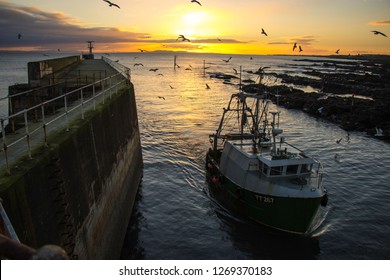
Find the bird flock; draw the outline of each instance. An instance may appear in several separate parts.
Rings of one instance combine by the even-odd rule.
[[[187,42],[191,42],[191,40],[181,33],[177,38],[176,41]],[[303,49],[301,45],[298,45],[298,42],[294,42],[293,45],[292,50],[294,53],[297,48],[299,53],[303,52]],[[108,7],[112,8],[113,7],[120,9],[120,6],[117,4],[108,0],[103,0],[103,2],[107,3]],[[387,35],[381,31],[375,30],[370,31],[375,35],[384,36],[382,37],[387,37]],[[260,34],[265,36],[268,37],[268,34],[263,27],[261,30]],[[190,3],[193,3],[202,6],[202,5],[199,1],[195,0],[191,0]],[[17,37],[20,40],[23,36],[20,32],[19,34],[18,32]],[[141,52],[145,52],[148,50],[141,49],[137,49]],[[337,49],[334,53],[339,54],[340,50],[341,49]],[[222,42],[221,38],[217,38],[218,42]],[[227,62],[229,61],[224,61]]]

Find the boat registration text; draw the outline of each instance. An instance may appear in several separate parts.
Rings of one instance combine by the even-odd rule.
[[[274,202],[274,198],[266,196],[259,195],[255,195],[255,197],[258,202],[265,203],[273,204]]]

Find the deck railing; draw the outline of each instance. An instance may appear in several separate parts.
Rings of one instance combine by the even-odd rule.
[[[86,111],[92,108],[95,110],[97,105],[104,102],[126,84],[128,84],[130,76],[129,69],[125,68],[124,70],[116,74],[99,80],[70,91],[10,115],[1,119],[2,146],[0,149],[0,168],[6,167],[7,173],[11,173],[10,166],[23,156],[27,154],[30,159],[32,156],[32,149],[39,145],[48,146],[48,132],[65,127],[69,131],[69,123],[73,120],[79,117],[83,120]],[[10,130],[5,128],[6,124],[12,124],[17,118],[24,128],[16,130],[14,124]],[[29,94],[29,91],[22,94]]]

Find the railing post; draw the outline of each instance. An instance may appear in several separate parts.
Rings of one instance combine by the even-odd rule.
[[[28,148],[28,155],[30,159],[32,158],[31,151],[30,137],[29,133],[28,124],[28,114],[27,114],[28,112],[25,108],[24,110],[24,115],[25,125],[26,137]]]
[[[67,96],[65,93],[64,98],[65,113],[66,123],[66,131],[69,131],[69,127],[68,112],[67,100]]]
[[[129,83],[131,82],[131,78],[130,69],[127,69],[126,72],[128,84]]]
[[[48,146],[47,141],[47,132],[46,127],[47,127],[45,123],[45,113],[44,106],[43,103],[41,107],[42,111],[42,120],[43,126],[42,126],[44,134],[44,146],[46,147]]]
[[[109,80],[109,96],[111,100],[112,97],[112,77],[110,77]]]
[[[0,197],[0,215],[1,217],[7,232],[12,239],[18,242],[20,242],[16,232],[13,227],[11,222],[3,206],[3,201]]]
[[[6,162],[6,166],[7,174],[10,175],[9,163],[7,149],[8,148],[6,142],[6,137],[4,123],[4,119],[1,119],[2,138],[3,142],[3,148]]]
[[[105,104],[105,89],[106,79],[104,79],[104,83],[102,85],[102,89],[103,97],[102,104]]]
[[[9,111],[10,113],[8,114],[13,115],[13,111],[12,96],[9,96],[8,101],[9,99]],[[15,133],[15,125],[14,118],[9,119],[10,123],[11,121],[12,132]]]
[[[80,92],[81,90],[81,117],[84,121],[84,99],[83,92],[83,88],[81,88]]]
[[[95,94],[96,96],[95,89],[95,82],[93,85],[93,106],[95,111],[96,109],[96,97]]]

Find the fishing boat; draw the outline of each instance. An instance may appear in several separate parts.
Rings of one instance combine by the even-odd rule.
[[[323,169],[321,163],[313,157],[309,157],[301,150],[293,145],[288,143],[282,135],[283,131],[279,126],[280,111],[269,111],[271,101],[265,92],[250,93],[239,90],[238,93],[232,94],[227,107],[223,109],[222,117],[215,134],[209,135],[211,146],[206,155],[206,175],[211,195],[228,208],[254,221],[277,230],[298,234],[307,234],[314,230],[314,221],[321,205],[326,206],[328,198],[327,193],[322,181],[323,175]]]

